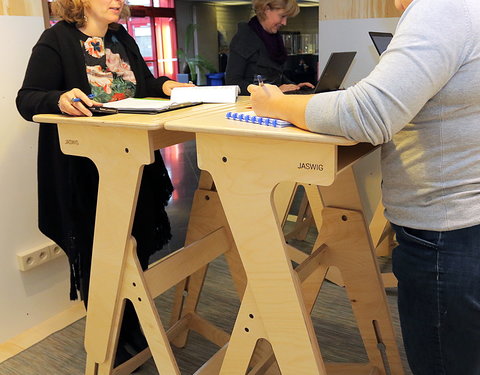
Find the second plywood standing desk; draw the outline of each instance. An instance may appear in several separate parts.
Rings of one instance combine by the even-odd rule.
[[[224,119],[225,113],[218,112],[165,122],[165,129],[196,133],[198,160],[199,167],[209,172],[212,176],[247,275],[247,286],[220,372],[221,375],[244,375],[248,369],[252,353],[258,340],[265,339],[269,341],[282,375],[369,374],[403,374],[401,362],[382,281],[375,258],[374,250],[362,211],[360,199],[352,167],[356,161],[373,150],[372,146],[349,141],[343,138],[310,133],[296,128],[277,129]],[[310,317],[310,312],[329,266],[335,266],[340,269],[369,360],[367,364],[324,364]],[[321,235],[323,244],[313,251],[311,255],[294,270],[289,255],[289,248],[284,239],[274,205],[273,192],[277,185],[287,180],[317,186],[323,202]],[[237,111],[245,110],[245,100],[237,104]]]
[[[229,335],[203,319],[195,313],[199,290],[193,291],[185,297],[187,312],[180,306],[172,327],[167,332],[162,325],[153,298],[194,273],[198,274],[211,261],[222,254],[226,255],[230,268],[239,268],[233,273],[243,280],[243,271],[227,224],[215,193],[204,188],[202,198],[199,193],[193,204],[187,237],[188,246],[164,258],[143,273],[135,253],[135,242],[131,235],[132,226],[143,166],[153,162],[155,150],[192,139],[194,134],[184,132],[166,131],[163,126],[165,121],[218,111],[223,114],[232,105],[204,105],[156,115],[131,115],[123,114],[89,118],[54,115],[38,115],[33,118],[36,122],[57,124],[61,149],[66,154],[90,158],[96,165],[99,175],[99,184],[85,340],[87,355],[86,375],[118,375],[129,374],[152,354],[161,375],[180,375],[169,341],[184,335],[186,330],[194,329],[222,348],[228,340]],[[112,370],[122,313],[125,299],[132,301],[150,347],[135,358]],[[238,286],[239,291],[243,290],[243,286]]]

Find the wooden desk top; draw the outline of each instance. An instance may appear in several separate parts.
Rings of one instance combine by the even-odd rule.
[[[167,120],[171,120],[179,118],[183,118],[204,113],[213,113],[217,111],[224,113],[232,108],[233,104],[202,104],[202,105],[166,112],[155,115],[123,114],[87,117],[77,117],[64,115],[46,114],[40,114],[33,117],[34,121],[39,123],[70,124],[80,124],[107,127],[125,127],[134,129],[153,130],[163,129],[163,125]]]
[[[335,144],[341,146],[350,146],[355,145],[359,142],[348,140],[342,137],[315,133],[303,130],[296,127],[276,128],[227,119],[225,116],[228,111],[242,112],[251,111],[249,97],[239,97],[237,103],[231,105],[232,107],[214,111],[195,114],[194,118],[184,118],[168,119],[165,125],[165,129],[175,131],[181,131],[199,133],[208,133],[239,136],[250,137],[279,139],[284,140],[331,144]]]

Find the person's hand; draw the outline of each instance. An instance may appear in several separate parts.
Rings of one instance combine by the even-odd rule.
[[[250,85],[246,88],[251,94],[250,98],[252,107],[256,115],[275,118],[288,121],[297,126],[304,129],[307,129],[305,118],[306,107],[313,95],[285,95],[279,87],[273,85],[265,84],[262,86]]]
[[[58,104],[60,111],[64,114],[75,116],[92,116],[92,112],[86,107],[99,106],[104,105],[89,98],[84,92],[77,88],[71,90],[64,93],[59,97]]]
[[[266,84],[262,85],[264,86],[250,85],[247,88],[251,95],[250,97],[252,108],[257,115],[270,117],[279,118],[277,112],[276,107],[276,103],[280,100],[285,96],[279,87],[274,85]]]
[[[303,87],[314,88],[315,86],[309,82],[301,82],[303,83],[299,83],[298,85],[300,88]]]
[[[173,88],[178,87],[192,87],[196,86],[192,83],[181,83],[176,81],[170,80],[168,80],[163,83],[162,90],[166,96],[171,96],[171,92]]]
[[[300,86],[295,84],[282,84],[279,88],[282,92],[293,91],[299,90],[300,88]]]

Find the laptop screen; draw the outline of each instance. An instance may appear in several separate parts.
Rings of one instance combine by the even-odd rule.
[[[315,88],[315,93],[325,92],[330,91],[334,91],[339,89],[349,69],[356,54],[356,52],[333,52],[330,56],[317,84]]]
[[[393,37],[393,33],[379,32],[369,32],[370,37],[379,55],[381,55],[387,48],[390,42]]]

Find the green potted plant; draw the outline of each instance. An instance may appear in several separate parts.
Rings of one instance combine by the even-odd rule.
[[[177,56],[179,60],[184,62],[183,66],[184,66],[183,70],[185,73],[189,72],[192,81],[196,82],[197,78],[197,74],[196,72],[198,67],[200,72],[205,73],[215,72],[216,68],[206,59],[199,55],[195,55],[191,57],[187,55],[190,48],[190,45],[193,39],[194,33],[197,28],[197,24],[189,24],[186,30],[184,44],[184,49],[180,48],[177,51]]]

